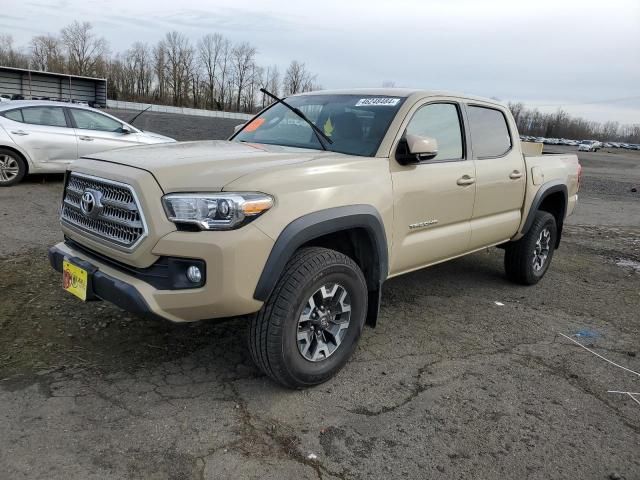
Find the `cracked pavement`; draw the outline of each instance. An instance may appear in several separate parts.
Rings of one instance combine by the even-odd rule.
[[[640,478],[640,407],[626,396],[608,394],[607,390],[640,391],[640,378],[607,363],[558,335],[563,332],[615,362],[640,372],[640,271],[616,264],[621,258],[640,262],[640,198],[627,192],[625,182],[640,180],[640,155],[633,162],[590,153],[583,160],[586,178],[578,213],[569,222],[563,242],[545,279],[535,287],[512,286],[504,277],[501,250],[492,249],[386,282],[378,328],[366,328],[354,357],[332,381],[307,391],[288,391],[273,384],[252,365],[245,342],[246,320],[178,325],[135,318],[106,303],[85,305],[61,291],[59,276],[48,267],[45,248],[58,237],[56,213],[61,179],[37,177],[0,193],[0,479],[242,479],[509,478]],[[39,216],[27,215],[35,203]]]

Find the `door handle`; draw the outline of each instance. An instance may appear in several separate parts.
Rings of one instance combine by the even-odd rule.
[[[475,177],[472,177],[468,175],[463,175],[462,177],[458,179],[456,183],[460,186],[466,186],[474,184],[476,180]]]
[[[94,138],[86,136],[79,136],[79,139],[83,141],[93,141],[94,139]]]
[[[514,170],[509,176],[510,179],[518,179],[522,177],[523,175],[520,171],[516,170]]]
[[[22,130],[19,130],[15,131],[11,131],[11,133],[17,135],[22,136],[29,135],[29,133]]]

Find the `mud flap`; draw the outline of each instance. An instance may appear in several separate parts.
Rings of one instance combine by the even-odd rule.
[[[372,327],[372,328],[376,326],[380,308],[382,292],[382,284],[380,284],[377,290],[368,290],[368,307],[367,311],[366,324]]]

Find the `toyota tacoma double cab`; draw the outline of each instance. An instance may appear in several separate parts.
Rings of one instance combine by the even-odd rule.
[[[199,141],[128,148],[91,155],[74,162],[66,174],[60,217],[64,240],[49,250],[50,265],[62,274],[63,288],[85,301],[104,300],[136,314],[179,322],[242,316],[247,317],[249,350],[255,363],[265,374],[286,387],[301,388],[327,381],[350,359],[365,325],[376,325],[385,280],[493,246],[503,247],[506,276],[515,283],[533,285],[544,276],[559,245],[565,218],[576,208],[581,170],[576,155],[523,155],[515,122],[507,107],[493,100],[440,92],[396,89],[309,92],[281,99],[264,91],[276,101],[237,129],[228,141]]]

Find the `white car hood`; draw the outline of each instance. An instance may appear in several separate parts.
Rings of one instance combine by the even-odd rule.
[[[138,135],[141,140],[146,140],[150,143],[176,142],[176,140],[170,137],[159,134],[154,132],[146,131],[141,131]]]

